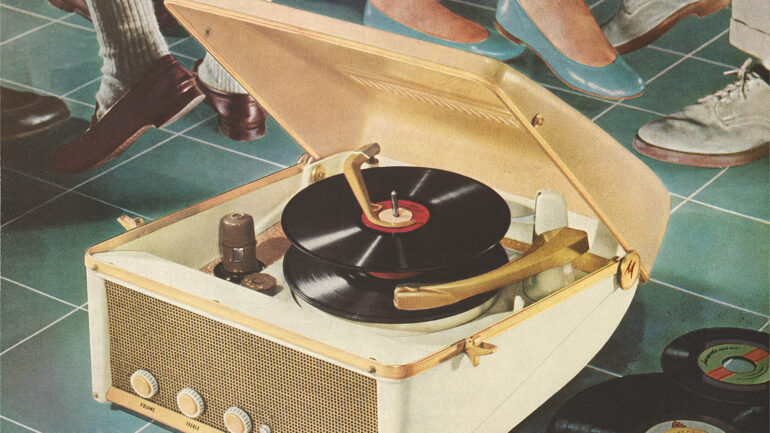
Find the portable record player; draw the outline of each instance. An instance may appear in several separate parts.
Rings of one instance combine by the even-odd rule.
[[[112,402],[186,432],[505,432],[512,428],[579,372],[610,337],[631,302],[638,282],[648,279],[670,212],[667,192],[651,171],[598,127],[532,81],[501,62],[266,2],[239,0],[167,0],[168,10],[214,55],[308,152],[296,165],[110,239],[86,251],[94,399]],[[267,250],[260,281],[240,284],[214,276],[220,253],[220,221],[226,215],[252,215],[257,249]],[[541,232],[523,217],[535,211],[537,191],[557,191],[568,208],[568,226]],[[560,266],[575,267],[575,278],[550,292],[528,291],[520,279],[543,270],[529,284]],[[244,252],[235,248],[226,259]],[[261,290],[269,279],[272,291]]]

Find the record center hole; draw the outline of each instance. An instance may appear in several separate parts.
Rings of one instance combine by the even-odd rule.
[[[739,374],[744,373],[749,373],[753,371],[757,366],[751,361],[745,358],[741,357],[729,357],[723,361],[722,366],[731,372]]]

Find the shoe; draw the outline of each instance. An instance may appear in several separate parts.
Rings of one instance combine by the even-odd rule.
[[[585,46],[581,43],[572,44],[577,54],[566,54],[556,47],[546,35],[541,32],[540,28],[522,8],[517,0],[498,0],[496,15],[496,26],[500,32],[514,43],[522,43],[534,51],[548,66],[555,75],[571,88],[593,95],[610,99],[623,99],[639,96],[644,90],[644,81],[625,61],[614,52],[606,53],[611,48],[588,11],[586,11],[587,17],[577,17],[573,19],[588,19],[592,22],[578,22],[565,28],[581,28],[591,30],[590,34],[583,33],[580,37],[589,37],[594,33],[598,34],[600,39],[590,41],[594,46]],[[595,66],[574,60],[568,55],[586,54],[590,57],[592,53],[603,54],[613,59],[601,66]]]
[[[696,104],[686,107],[678,112],[653,121],[642,126],[635,137],[634,146],[641,154],[660,160],[685,165],[704,167],[722,167],[742,165],[766,156],[770,145],[770,87],[765,78],[755,71],[747,72],[750,59],[740,68],[726,73],[737,73],[738,77],[735,82],[716,92],[700,99]]]
[[[94,116],[90,127],[84,134],[74,141],[60,146],[53,154],[52,164],[55,170],[65,173],[78,173],[95,167],[108,161],[122,152],[148,129],[154,126],[159,127],[169,124],[183,115],[200,103],[205,97],[196,86],[194,76],[168,54],[162,57],[105,113],[98,119]]]
[[[701,18],[717,11],[727,6],[732,0],[623,0],[619,9],[601,28],[606,37],[619,54],[624,54],[645,46],[653,42],[678,22],[687,16],[693,14]]]
[[[206,85],[200,78],[197,72],[202,59],[199,59],[195,64],[192,72],[199,88],[205,95],[205,102],[216,110],[219,114],[219,130],[225,136],[236,141],[250,141],[258,139],[264,136],[266,131],[266,112],[249,93],[234,93],[224,92]]]
[[[465,43],[452,41],[429,35],[397,22],[371,4],[371,1],[367,0],[365,8],[363,21],[366,26],[433,43],[467,51],[503,61],[511,60],[521,54],[526,48],[512,44],[500,34],[489,32],[487,37],[479,42]]]
[[[74,12],[82,16],[92,22],[92,20],[86,0],[48,0],[50,4],[57,8],[66,12]],[[153,0],[156,18],[161,29],[168,29],[177,27],[180,25],[173,16],[168,11],[165,7],[163,0]]]
[[[43,96],[29,92],[18,91],[4,87],[0,87],[0,106],[1,110],[0,121],[0,140],[7,141],[28,137],[52,129],[68,120],[70,115],[67,105],[58,98],[51,96]]]

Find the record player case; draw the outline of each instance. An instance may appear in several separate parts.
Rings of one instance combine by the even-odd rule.
[[[169,11],[224,65],[308,153],[296,165],[127,232],[90,248],[86,253],[94,398],[101,402],[112,402],[186,432],[225,432],[228,428],[265,432],[504,432],[511,429],[579,372],[611,336],[632,300],[637,284],[647,279],[665,230],[669,208],[668,193],[651,171],[589,120],[532,81],[501,62],[262,1],[167,0]],[[504,288],[491,307],[466,323],[446,329],[387,329],[337,318],[297,303],[283,284],[280,260],[266,269],[283,288],[273,297],[227,282],[201,271],[218,253],[218,220],[230,211],[253,214],[258,233],[278,223],[285,202],[306,185],[341,172],[344,159],[362,146],[376,141],[383,146],[379,164],[433,167],[453,171],[483,182],[501,193],[514,217],[531,213],[536,191],[547,188],[559,191],[568,202],[570,226],[588,232],[591,249],[580,265],[586,276],[549,296],[513,311],[511,299],[522,291],[519,284]],[[532,240],[532,226],[512,222],[503,244],[521,252]],[[178,408],[177,393],[188,388],[196,391],[201,414],[187,417]],[[153,395],[142,398],[130,381],[137,370],[149,372],[156,381]],[[230,407],[239,408],[249,421],[235,422]]]

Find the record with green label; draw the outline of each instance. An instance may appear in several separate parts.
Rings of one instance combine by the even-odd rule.
[[[664,372],[680,385],[704,397],[721,401],[748,404],[754,404],[766,402],[768,398],[768,383],[770,379],[768,351],[769,334],[742,328],[709,328],[691,332],[672,341],[665,349],[661,358],[661,364]]]

